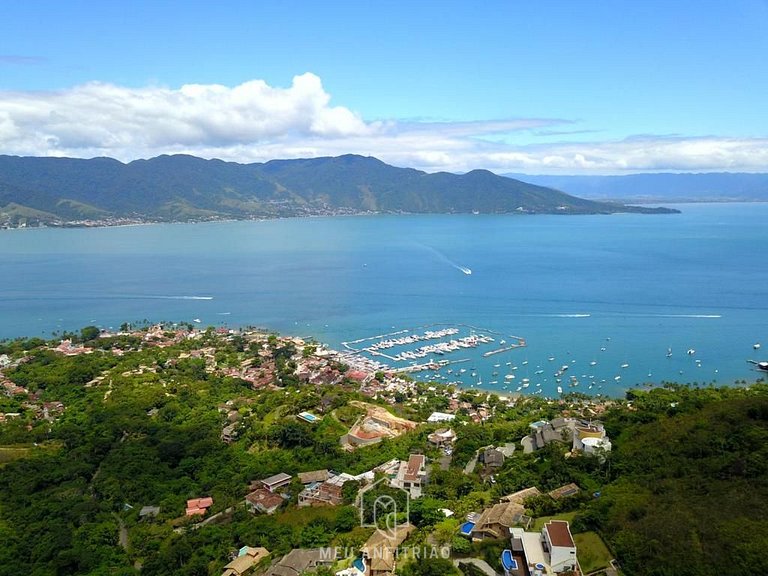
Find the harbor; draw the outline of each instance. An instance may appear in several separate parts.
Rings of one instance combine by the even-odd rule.
[[[461,388],[483,390],[504,395],[532,394],[553,399],[575,391],[597,397],[613,394],[615,390],[657,384],[655,372],[672,372],[682,379],[686,377],[703,383],[717,380],[718,369],[710,365],[709,360],[693,347],[683,348],[661,347],[657,353],[657,366],[638,373],[632,371],[631,351],[610,337],[592,340],[592,352],[578,354],[553,345],[554,340],[543,342],[537,340],[533,348],[523,336],[504,334],[497,330],[466,324],[433,324],[415,328],[408,328],[342,342],[343,358],[352,366],[395,373],[407,374],[420,381],[455,385]],[[765,372],[768,366],[765,362],[751,361],[755,372]],[[753,351],[759,350],[759,345],[755,345]]]
[[[528,393],[542,389],[543,396],[556,396],[558,390],[618,396],[637,386],[672,382],[726,385],[767,375],[747,360],[766,361],[766,311],[761,278],[747,285],[732,268],[747,252],[735,246],[764,246],[766,206],[692,205],[678,218],[683,227],[669,227],[669,218],[629,216],[619,219],[591,217],[576,220],[514,219],[454,216],[276,221],[264,226],[253,223],[225,223],[198,226],[162,225],[152,226],[153,241],[145,242],[139,228],[5,231],[4,262],[7,270],[0,309],[0,335],[7,338],[30,334],[44,337],[90,325],[117,329],[123,321],[187,320],[197,327],[258,326],[281,333],[305,336],[339,351],[367,348],[378,342],[459,327],[460,333],[355,355],[375,366],[409,370],[414,378],[501,390],[515,391],[529,377]],[[687,246],[689,234],[701,239],[722,223],[734,233],[725,244],[713,238],[684,252],[690,266],[682,277],[678,266],[656,267],[669,242]],[[475,335],[491,336],[494,341],[441,354],[437,351],[397,361],[385,358],[472,335],[467,326],[475,326]],[[421,245],[435,246],[472,270],[472,275],[463,274]],[[105,246],[102,257],[80,258],[81,246]],[[222,258],[222,252],[201,247],[240,245],[243,251]],[[483,356],[516,343],[510,334],[524,338],[527,346]],[[565,363],[571,366],[558,384],[553,373]],[[601,252],[603,259],[581,261],[580,254]],[[637,265],[627,269],[626,253],[637,254]],[[560,260],[580,262],[578,269],[564,268]],[[340,258],[338,242],[352,248]],[[443,360],[451,362],[435,371],[430,365]],[[155,255],[157,244],[165,247],[161,260]],[[663,291],[652,275],[664,276]],[[129,255],[118,247],[133,246]],[[630,291],[616,290],[618,281]],[[512,289],[522,281],[526,290]],[[579,385],[570,387],[572,374]],[[200,266],[213,272],[200,274]]]
[[[365,363],[387,371],[415,374],[420,380],[441,382],[474,387],[482,385],[482,380],[474,363],[479,359],[515,351],[526,346],[526,340],[519,336],[505,336],[493,330],[465,324],[453,325],[433,325],[410,329],[405,329],[358,339],[342,342],[343,352],[346,358],[353,359],[356,364]],[[511,372],[506,380],[510,380],[515,377]],[[473,364],[472,368],[465,368],[464,364]]]

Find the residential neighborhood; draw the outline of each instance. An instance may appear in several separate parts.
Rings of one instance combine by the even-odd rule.
[[[244,535],[226,556],[217,557],[225,576],[279,576],[311,573],[355,576],[409,574],[428,553],[466,571],[469,564],[488,573],[527,576],[562,574],[618,574],[611,554],[601,536],[578,519],[578,512],[599,499],[613,442],[601,417],[616,401],[581,398],[558,400],[498,395],[421,382],[371,366],[344,364],[349,357],[295,337],[286,338],[260,332],[154,326],[113,335],[102,332],[88,346],[73,337],[45,348],[52,361],[99,363],[82,386],[100,405],[113,406],[128,389],[147,396],[135,414],[155,428],[184,409],[177,397],[198,409],[197,421],[215,424],[215,443],[206,443],[206,453],[224,452],[238,465],[224,482],[196,482],[182,500],[165,497],[148,482],[116,493],[126,514],[135,514],[137,524],[161,530],[168,525],[178,538],[193,533],[205,536],[212,527],[239,527]],[[18,411],[2,412],[7,424],[22,423],[27,427],[54,426],[70,411],[71,396],[50,397],[64,388],[22,386],[17,375],[35,364],[38,353],[21,352],[0,357],[0,383]],[[182,420],[184,442],[162,445],[167,454],[183,453],[185,442],[195,434]],[[218,478],[217,468],[228,464],[222,460],[205,472],[208,478]],[[116,445],[141,437],[120,431]],[[130,478],[115,486],[130,487]]]

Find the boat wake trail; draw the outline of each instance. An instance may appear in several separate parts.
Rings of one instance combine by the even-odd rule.
[[[417,245],[429,251],[441,261],[456,269],[460,271],[466,275],[471,275],[472,271],[469,267],[461,266],[451,260],[444,254],[438,250],[431,246],[424,244],[420,243]]]
[[[524,316],[538,317],[555,318],[587,318],[591,317],[591,314],[585,313],[554,313],[552,314],[524,314]]]
[[[178,296],[172,296],[149,295],[142,297],[149,299],[159,299],[182,300],[213,300],[213,296],[186,296],[182,295]]]

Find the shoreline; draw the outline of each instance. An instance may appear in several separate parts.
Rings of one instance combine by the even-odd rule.
[[[693,389],[708,388],[740,388],[767,381],[768,373],[757,372],[750,378],[735,379],[725,382],[686,382],[667,380],[653,383],[649,382],[613,391],[590,393],[569,388],[562,394],[542,394],[503,390],[489,388],[484,385],[477,386],[457,381],[441,381],[430,379],[422,379],[409,376],[414,385],[438,386],[446,389],[453,388],[458,394],[467,392],[484,395],[493,395],[508,403],[513,403],[525,398],[537,398],[546,402],[567,402],[572,394],[578,394],[580,399],[588,399],[592,401],[614,401],[625,400],[628,393],[635,390],[644,392],[672,385]],[[202,327],[191,322],[179,322],[165,323],[159,322],[132,326],[126,333],[115,329],[100,328],[104,337],[111,337],[147,333],[160,327],[164,330],[175,330],[190,328],[189,334],[202,334],[210,329],[221,334],[225,328],[230,335],[243,335],[252,334],[273,335],[286,340],[300,340],[308,344],[317,344],[324,352],[323,357],[333,357],[338,361],[348,365],[350,369],[367,373],[369,378],[373,378],[374,373],[380,371],[390,374],[396,378],[404,373],[390,367],[373,366],[365,356],[350,355],[349,351],[336,349],[312,336],[289,334],[264,326],[247,325],[235,327],[213,326]],[[65,342],[64,336],[78,332],[76,331],[64,331],[56,336],[46,334],[0,338],[0,344],[19,340],[39,338],[49,344]]]
[[[93,229],[122,228],[171,224],[186,224],[190,225],[212,223],[245,222],[259,222],[279,220],[348,217],[381,216],[462,216],[476,215],[470,212],[391,212],[367,211],[353,212],[341,211],[337,213],[331,213],[284,215],[272,215],[211,218],[184,220],[139,220],[131,222],[85,221],[73,221],[25,226],[0,226],[0,232],[9,231],[47,229]],[[711,204],[715,205],[734,204],[755,204],[768,203],[768,200],[730,199],[689,199],[687,200],[633,202],[619,201],[628,206],[645,206],[662,203],[674,205],[694,205]],[[529,212],[523,213],[515,212],[483,213],[478,216],[544,216],[548,215],[567,216],[607,216],[638,213],[637,212],[617,212],[608,214],[599,212],[591,213],[571,213],[565,214],[554,212]],[[591,201],[614,202],[614,200],[583,198]]]
[[[408,375],[415,383],[432,384],[442,386],[453,386],[457,391],[480,392],[504,398],[539,397],[543,400],[558,402],[573,393],[596,399],[620,399],[633,390],[647,390],[663,387],[668,383],[690,387],[739,387],[767,380],[768,374],[754,370],[749,373],[722,380],[686,380],[667,378],[656,381],[641,381],[629,386],[589,389],[562,386],[564,393],[558,394],[548,386],[536,387],[532,381],[529,388],[519,391],[513,389],[491,388],[486,384],[478,385],[460,380],[438,379],[418,376],[419,372],[410,373],[392,366],[374,366],[371,359],[344,348],[333,344],[310,333],[300,334],[274,327],[256,324],[233,324],[223,321],[218,324],[197,324],[194,320],[173,322],[137,320],[126,324],[132,327],[130,332],[146,330],[153,326],[160,325],[176,328],[186,326],[192,327],[195,331],[204,332],[209,328],[215,330],[227,329],[236,333],[259,332],[286,338],[298,338],[310,343],[315,343],[338,356],[341,361],[373,373],[379,371]],[[112,336],[119,333],[118,324],[111,326],[99,325],[98,320],[69,329],[55,326],[51,331],[43,330],[32,333],[0,337],[0,342],[10,342],[15,340],[39,338],[46,341],[61,340],[65,334],[77,333],[83,326],[94,325]],[[453,326],[444,322],[437,322],[408,329],[415,334],[420,329],[437,326]],[[456,324],[483,331],[488,334],[501,335],[497,330],[479,328],[468,324]],[[468,362],[469,358],[450,363]]]
[[[606,213],[602,212],[566,213],[554,211],[548,212],[520,212],[516,211],[498,212],[489,212],[478,214],[471,212],[442,212],[360,211],[341,209],[337,212],[310,214],[278,215],[254,215],[238,217],[217,217],[183,220],[147,220],[115,217],[116,222],[112,223],[108,220],[78,220],[62,222],[40,223],[35,225],[11,226],[0,226],[0,231],[39,229],[90,229],[130,227],[164,224],[198,224],[224,222],[243,222],[252,221],[257,222],[288,219],[376,216],[491,216],[544,216],[548,215],[565,216],[610,216],[620,214],[666,215],[679,213],[679,210],[671,209],[661,206],[671,212],[639,212],[631,210]],[[724,203],[740,203],[736,201],[711,201],[694,202],[667,202],[667,204]],[[620,204],[626,207],[644,208],[657,202],[647,203],[636,202]],[[593,200],[585,198],[587,200],[598,202],[615,203],[619,201]],[[768,202],[756,200],[753,202]]]

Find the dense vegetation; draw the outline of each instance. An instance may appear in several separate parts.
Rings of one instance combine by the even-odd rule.
[[[522,182],[480,170],[461,175],[445,173],[428,174],[417,170],[392,167],[374,158],[349,155],[333,158],[270,161],[264,164],[238,164],[178,155],[123,163],[107,158],[90,159],[36,158],[0,156],[0,222],[54,223],[86,220],[107,221],[111,218],[131,218],[169,221],[371,212],[442,213],[468,213],[475,211],[486,213],[577,213],[653,212],[654,209],[596,202],[577,198],[555,190]]]
[[[762,528],[768,515],[768,399],[764,385],[750,391],[732,390],[660,390],[636,400],[637,412],[612,414],[619,449],[612,456],[612,483],[605,488],[599,501],[590,506],[580,519],[605,533],[627,574],[685,575],[768,573],[768,560],[764,553],[768,538]]]
[[[352,382],[310,386],[288,377],[297,357],[312,354],[274,336],[257,345],[239,336],[219,337],[212,332],[165,347],[145,347],[137,336],[97,338],[86,328],[78,335],[94,352],[77,356],[63,356],[34,339],[0,343],[0,353],[22,361],[2,370],[8,380],[29,390],[38,403],[61,402],[67,407],[53,419],[41,418],[25,399],[1,397],[21,416],[0,424],[0,448],[14,451],[0,462],[0,575],[99,574],[219,574],[233,551],[243,545],[264,546],[277,557],[295,547],[339,546],[360,547],[372,530],[360,527],[353,482],[344,492],[345,506],[299,509],[294,506],[301,485],[294,480],[291,499],[276,516],[252,515],[241,505],[250,481],[281,472],[294,473],[325,468],[356,474],[414,451],[424,452],[435,463],[441,455],[425,439],[438,425],[423,425],[401,437],[350,453],[340,449],[339,438],[362,411],[349,401],[365,399]],[[493,477],[460,472],[479,447],[519,440],[532,420],[585,413],[597,405],[574,396],[561,404],[533,398],[511,406],[493,396],[462,391],[455,427],[460,436],[448,468],[435,465],[424,497],[411,503],[410,520],[419,528],[409,541],[452,545],[454,556],[475,556],[497,566],[501,541],[472,544],[457,535],[458,518],[496,502],[501,495],[534,485],[544,492],[573,481],[583,489],[579,495],[556,500],[544,495],[527,501],[532,516],[569,515],[574,532],[602,535],[627,575],[768,574],[768,561],[762,553],[768,541],[762,529],[768,508],[768,387],[761,383],[749,387],[713,388],[663,387],[630,393],[625,401],[609,403],[602,417],[615,449],[602,457],[571,455],[567,445],[555,443],[534,454],[515,453]],[[254,390],[248,382],[211,370],[211,363],[191,352],[210,349],[217,366],[238,366],[245,360],[274,364],[283,384]],[[422,422],[431,410],[445,408],[444,392],[416,384],[411,392],[399,392],[391,411]],[[186,499],[212,495],[214,521],[202,527],[183,517]],[[402,574],[449,574],[448,564],[402,562]],[[236,412],[239,437],[232,444],[221,441],[220,432]],[[312,426],[294,418],[301,409],[324,415],[320,422]],[[492,416],[474,424],[467,414],[482,405]],[[148,505],[161,507],[157,518],[139,519],[139,509]],[[442,507],[455,511],[455,518],[444,518]]]

